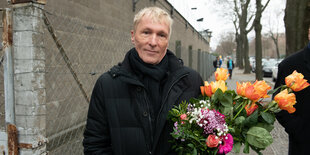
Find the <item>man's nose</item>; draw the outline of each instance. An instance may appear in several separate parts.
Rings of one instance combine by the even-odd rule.
[[[157,44],[157,38],[156,34],[154,34],[150,36],[149,43],[151,46],[156,46]]]

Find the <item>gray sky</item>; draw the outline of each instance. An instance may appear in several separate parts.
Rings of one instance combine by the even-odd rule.
[[[229,17],[223,15],[223,9],[215,3],[216,0],[168,0],[175,8],[177,10],[199,31],[207,29],[212,30],[211,47],[214,51],[220,39],[220,35],[227,32],[234,32],[235,29]],[[262,17],[263,33],[268,32],[271,28],[275,33],[277,28],[279,32],[285,32],[283,19],[286,0],[270,0],[269,4],[264,12]],[[255,35],[253,30],[248,36],[251,40]],[[200,18],[204,18],[203,22],[197,22],[196,20]],[[253,1],[253,7],[255,7],[255,1]],[[198,8],[194,10],[190,8]],[[263,0],[264,5],[266,0]]]

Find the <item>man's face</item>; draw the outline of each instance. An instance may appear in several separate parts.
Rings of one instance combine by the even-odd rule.
[[[150,17],[144,16],[138,24],[136,28],[136,31],[131,31],[131,38],[132,42],[135,46],[140,58],[146,63],[151,64],[159,64],[165,55],[167,50],[169,39],[169,26],[167,23],[163,22],[161,23],[157,22],[153,22]]]

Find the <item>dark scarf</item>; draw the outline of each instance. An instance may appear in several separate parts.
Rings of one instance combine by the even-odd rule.
[[[148,95],[149,102],[151,105],[151,110],[150,108],[153,123],[155,124],[156,118],[160,109],[162,100],[162,89],[165,83],[166,77],[168,70],[168,58],[166,54],[159,64],[155,65],[145,63],[139,56],[136,50],[132,49],[129,54],[129,58],[130,64],[132,69],[139,78],[140,80],[144,85],[147,91]]]

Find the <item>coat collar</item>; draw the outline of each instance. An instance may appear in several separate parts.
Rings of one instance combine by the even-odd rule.
[[[133,69],[130,64],[129,57],[130,51],[135,50],[135,48],[133,48],[127,52],[123,61],[117,65],[111,68],[108,72],[112,77],[112,78],[116,78],[118,77],[122,80],[129,83],[142,86],[144,85],[139,81],[139,79],[134,73]],[[178,75],[181,73],[182,75],[183,62],[182,60],[178,58],[169,50],[168,49],[166,54],[168,57],[169,64],[168,70],[169,70],[168,74]]]

